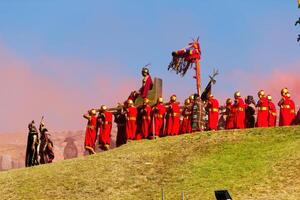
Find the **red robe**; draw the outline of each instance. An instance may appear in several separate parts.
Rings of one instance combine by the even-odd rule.
[[[154,106],[152,110],[153,112],[153,119],[154,123],[152,125],[152,129],[151,127],[152,132],[154,129],[155,133],[155,136],[158,136],[163,137],[164,135],[164,116],[166,112],[166,110],[165,106],[161,103],[160,103],[155,106]]]
[[[261,97],[257,104],[257,120],[256,127],[268,127],[269,125],[268,119],[269,115],[269,102],[267,98],[265,97]]]
[[[292,106],[293,108],[292,101],[287,97],[285,96],[284,95],[278,104],[280,107],[280,113],[279,126],[287,126],[291,125],[294,118],[292,114]]]
[[[135,138],[136,131],[137,127],[136,121],[137,115],[137,111],[136,107],[130,107],[128,108],[127,109],[126,127],[126,133],[127,139],[134,140]]]
[[[246,106],[242,98],[240,97],[239,97],[235,100],[235,104],[233,106],[235,110],[235,111],[234,128],[238,129],[242,129],[245,128],[245,106]]]
[[[143,83],[143,84],[140,90],[140,94],[143,99],[147,98],[149,90],[151,90],[153,86],[153,84],[152,79],[150,75],[149,75],[145,77],[144,76]]]
[[[168,111],[166,127],[166,135],[170,136],[171,135],[177,135],[179,134],[180,122],[180,110],[179,103],[175,102],[174,102],[170,104]]]
[[[234,128],[235,114],[235,110],[233,106],[234,105],[227,105],[226,108],[226,112],[227,116],[226,121],[226,127],[224,128],[228,129],[232,129]]]
[[[109,146],[110,142],[110,138],[112,127],[112,113],[108,111],[104,111],[100,116],[101,119],[99,135],[99,144],[103,145],[108,144]]]
[[[190,133],[192,132],[191,115],[191,106],[187,105],[189,106],[185,106],[182,113],[183,118],[181,126],[181,130],[180,132],[181,134]]]
[[[89,118],[88,123],[86,129],[85,142],[84,144],[86,149],[93,150],[95,150],[95,144],[97,136],[97,117],[95,116],[90,116],[90,120]]]
[[[294,120],[295,122],[296,114],[296,108],[295,103],[292,99],[288,99],[290,100],[291,109],[291,113],[290,113],[292,121],[291,125],[293,125]]]
[[[270,101],[269,104],[269,117],[268,121],[269,127],[275,127],[276,125],[276,121],[277,117],[276,108],[274,103]]]
[[[141,125],[142,138],[146,138],[145,139],[149,137],[150,132],[151,120],[151,106],[147,105],[143,106],[143,107],[141,111],[142,113],[142,127]]]
[[[208,125],[207,123],[208,127],[207,126],[208,130],[217,130],[218,126],[219,110],[219,103],[216,99],[212,98],[211,97],[208,101]]]

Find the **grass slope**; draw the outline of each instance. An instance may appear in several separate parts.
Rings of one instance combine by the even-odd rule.
[[[214,199],[214,190],[227,188],[234,199],[282,199],[286,200],[293,199],[300,199],[300,127],[238,130],[230,131],[209,132],[162,138],[152,141],[136,141],[114,150],[99,154],[37,167],[9,171],[0,173],[0,199],[126,199],[161,199],[161,189],[164,188],[166,199],[180,199],[181,192],[185,192],[186,199]]]

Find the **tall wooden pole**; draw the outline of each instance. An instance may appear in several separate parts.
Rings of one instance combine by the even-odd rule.
[[[198,118],[197,122],[199,131],[202,131],[202,122],[203,118],[202,113],[203,108],[202,107],[203,105],[201,99],[201,75],[200,71],[201,69],[200,64],[200,60],[197,60],[195,64],[195,71],[196,75],[195,76],[196,80],[197,92],[199,96],[200,100],[200,103],[198,113]]]
[[[200,69],[201,69],[200,66],[200,60],[197,60],[196,63],[195,72],[196,70],[196,77],[195,75],[196,80],[197,92],[200,97],[201,95],[201,84]]]

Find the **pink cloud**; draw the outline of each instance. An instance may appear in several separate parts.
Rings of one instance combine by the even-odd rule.
[[[0,126],[0,132],[27,131],[27,124],[33,119],[37,120],[43,115],[45,115],[46,122],[51,130],[74,130],[83,129],[86,122],[82,118],[83,112],[92,107],[98,107],[102,104],[106,104],[113,107],[119,101],[125,99],[131,90],[137,87],[134,81],[128,77],[114,77],[108,72],[101,74],[96,77],[92,76],[90,81],[85,81],[83,86],[80,81],[77,82],[70,78],[69,71],[65,71],[58,76],[53,77],[33,71],[30,63],[16,56],[6,48],[0,46],[0,88],[1,94],[0,103],[1,107]],[[61,60],[56,61],[54,58],[51,63],[55,66],[69,65],[77,63],[77,69],[88,63],[68,60],[61,63]],[[70,68],[69,70],[75,70]]]
[[[231,73],[231,75],[226,77],[222,79],[223,84],[231,83],[234,79],[234,81],[231,86],[232,88],[232,94],[227,94],[219,90],[217,96],[220,97],[220,101],[224,104],[226,97],[233,97],[233,92],[237,90],[241,91],[243,96],[252,95],[257,99],[257,92],[262,89],[266,91],[266,93],[272,95],[275,103],[277,103],[281,97],[280,92],[282,88],[287,87],[292,95],[292,99],[295,101],[296,105],[300,106],[300,82],[299,75],[300,71],[299,64],[295,64],[290,64],[283,67],[280,66],[273,69],[269,74],[264,74],[266,73],[261,74],[254,72],[236,71]],[[220,81],[216,84],[222,84]],[[233,79],[232,77],[238,77]]]

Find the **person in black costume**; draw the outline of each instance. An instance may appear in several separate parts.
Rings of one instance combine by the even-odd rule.
[[[256,104],[253,98],[253,96],[247,96],[245,100],[246,105],[245,114],[246,112],[245,122],[246,128],[251,128],[255,127],[255,106]]]
[[[35,165],[39,165],[38,156],[39,137],[39,135],[37,129],[34,124],[36,122],[32,121],[28,126],[29,131],[28,134],[27,144],[25,160],[25,165],[26,167],[30,167]]]

